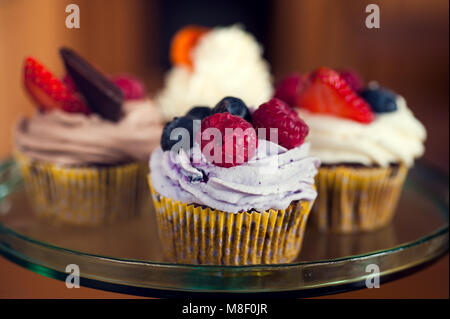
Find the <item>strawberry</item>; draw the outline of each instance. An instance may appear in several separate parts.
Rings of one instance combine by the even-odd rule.
[[[374,115],[369,105],[353,91],[349,84],[335,71],[329,68],[321,67],[310,74],[305,88],[297,99],[297,105],[312,112],[328,114],[350,119],[367,124],[373,121]]]
[[[24,72],[24,84],[28,92],[37,104],[40,110],[47,111],[57,109],[72,113],[79,113],[88,114],[92,112],[86,105],[81,96],[75,92],[65,84],[63,83],[49,71],[42,64],[32,57],[28,57],[25,61]]]
[[[75,83],[72,78],[69,74],[66,74],[62,79],[61,77],[61,82],[72,92],[78,92],[78,90]]]

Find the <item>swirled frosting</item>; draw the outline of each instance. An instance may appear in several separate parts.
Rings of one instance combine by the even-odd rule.
[[[299,147],[289,150],[265,140],[259,140],[256,156],[248,162],[241,165],[228,168],[219,167],[209,163],[202,155],[200,160],[195,161],[182,150],[177,155],[169,151],[163,152],[161,148],[156,149],[151,156],[150,165],[151,180],[154,188],[158,193],[166,197],[186,203],[193,203],[232,213],[254,209],[258,211],[263,211],[271,208],[276,209],[286,209],[294,200],[314,200],[317,195],[314,185],[314,177],[320,164],[318,159],[308,156],[309,147],[307,143]],[[194,152],[200,152],[198,145],[194,145]]]
[[[311,155],[319,158],[323,164],[354,163],[365,165],[377,165],[385,167],[392,163],[402,163],[411,166],[416,158],[424,153],[424,141],[426,137],[426,131],[424,127],[414,116],[403,97],[397,96],[397,111],[377,114],[375,120],[369,124],[362,124],[358,122],[328,115],[313,113],[303,109],[297,109],[299,116],[309,125],[309,134],[307,139],[311,144]]]
[[[192,106],[200,105],[213,106],[226,96],[236,96],[240,98],[249,106],[257,106],[266,101],[272,96],[272,81],[268,64],[262,57],[262,49],[253,36],[238,26],[214,28],[201,38],[197,46],[193,49],[192,56],[194,68],[191,70],[184,66],[174,66],[168,73],[165,80],[165,86],[155,99],[164,117],[169,120],[176,116],[184,115]]]
[[[61,111],[54,111],[42,113],[36,113],[32,118],[21,118],[15,128],[14,137],[16,149],[33,159],[66,165],[115,164],[133,161],[147,161],[151,152],[159,143],[162,130],[162,121],[158,109],[148,100],[125,102],[123,107],[125,115],[119,122],[115,123],[105,120],[95,114],[87,116],[82,114],[68,113]]]

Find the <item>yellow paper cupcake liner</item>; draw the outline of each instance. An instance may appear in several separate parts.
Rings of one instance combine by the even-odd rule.
[[[20,153],[16,153],[15,156],[21,170],[24,179],[26,191],[34,210],[38,216],[52,218],[55,222],[76,225],[96,226],[110,223],[117,220],[131,217],[139,213],[148,195],[148,189],[146,183],[146,177],[148,170],[146,163],[139,163],[102,167],[68,167],[31,159]]]
[[[166,258],[177,263],[197,264],[233,265],[288,263],[297,257],[301,249],[306,224],[312,203],[307,201],[300,201],[294,202],[287,208],[283,210],[270,210],[262,212],[253,211],[249,212],[229,213],[197,205],[182,203],[160,195],[153,188],[149,177],[149,183],[156,211],[159,234]]]
[[[372,168],[344,166],[320,167],[316,179],[316,185],[318,192],[318,196],[312,209],[311,222],[322,231],[331,231],[339,233],[350,233],[362,231],[370,231],[381,227],[389,223],[393,217],[408,170],[407,166],[402,164],[397,166]]]

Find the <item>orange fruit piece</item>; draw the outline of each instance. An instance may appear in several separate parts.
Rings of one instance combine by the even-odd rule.
[[[171,47],[171,62],[176,65],[184,65],[192,69],[193,63],[191,57],[191,52],[198,42],[203,35],[209,31],[209,28],[197,26],[186,26],[177,32],[172,40]]]

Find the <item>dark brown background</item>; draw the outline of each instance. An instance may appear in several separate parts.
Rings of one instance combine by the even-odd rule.
[[[449,150],[448,128],[449,102],[448,87],[449,25],[447,0],[418,0],[372,1],[356,0],[267,0],[254,3],[264,3],[265,8],[255,8],[255,15],[261,14],[265,27],[258,37],[263,43],[276,80],[293,70],[304,72],[321,65],[333,67],[349,67],[360,71],[366,80],[375,79],[405,96],[413,112],[427,126],[428,136],[424,160],[448,172]],[[163,38],[168,36],[166,29],[160,30],[166,19],[177,17],[194,24],[196,16],[170,16],[171,10],[162,1],[86,0],[69,1],[63,0],[0,0],[0,159],[11,152],[11,127],[20,114],[32,114],[33,106],[21,88],[21,67],[25,56],[32,55],[62,76],[63,71],[57,50],[62,45],[71,46],[108,73],[133,73],[143,78],[152,93],[160,87],[165,66],[161,59]],[[70,293],[60,283],[29,272],[0,259],[0,297],[110,297],[105,293],[83,288]],[[427,270],[374,291],[357,293],[349,296],[370,297],[448,297],[448,257]],[[381,29],[367,29],[364,24],[365,6],[370,3],[378,3],[381,10]],[[65,8],[68,3],[78,3],[81,11],[81,28],[69,30],[64,27],[66,15]],[[221,8],[214,9],[206,14],[219,14]]]

